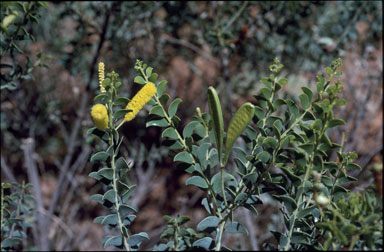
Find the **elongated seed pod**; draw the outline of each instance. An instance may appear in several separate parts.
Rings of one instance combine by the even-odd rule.
[[[254,107],[251,103],[247,102],[240,107],[233,117],[229,124],[227,134],[226,141],[225,154],[224,161],[224,165],[227,163],[229,156],[230,151],[233,145],[236,140],[246,127],[252,119],[255,111]]]
[[[209,87],[207,96],[208,98],[208,102],[212,123],[216,139],[216,144],[218,152],[218,156],[220,165],[222,164],[222,160],[221,155],[222,157],[223,139],[223,134],[224,128],[222,111],[219,99],[216,91],[213,87]]]
[[[138,113],[151,99],[156,93],[157,89],[154,83],[150,82],[147,82],[149,83],[145,84],[126,106],[126,110],[132,110],[126,114],[124,119],[125,121],[129,121],[133,120]]]

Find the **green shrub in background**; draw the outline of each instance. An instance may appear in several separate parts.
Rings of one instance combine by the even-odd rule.
[[[29,190],[34,185],[30,184],[26,184],[23,182],[22,184],[14,183],[11,184],[7,183],[1,183],[1,251],[12,250],[26,250],[31,248],[28,240],[27,232],[28,232],[34,219],[32,212],[35,208],[35,201],[34,196],[30,195]],[[5,193],[5,189],[11,194]]]
[[[127,175],[132,165],[119,155],[120,138],[117,130],[124,123],[133,119],[140,109],[147,103],[151,106],[149,120],[145,126],[165,128],[162,133],[163,144],[175,152],[174,162],[192,176],[185,183],[202,189],[206,193],[201,202],[208,214],[194,229],[184,226],[190,219],[184,215],[175,219],[169,216],[164,217],[169,224],[160,237],[166,242],[155,245],[154,250],[186,250],[190,249],[229,250],[222,242],[223,233],[248,233],[247,229],[233,217],[233,212],[239,208],[245,208],[257,215],[256,205],[263,204],[260,195],[267,193],[280,203],[280,210],[284,219],[285,231],[271,230],[279,245],[264,244],[266,249],[290,250],[325,250],[329,248],[338,249],[382,249],[382,216],[379,210],[381,201],[372,194],[352,194],[342,184],[357,179],[348,175],[349,171],[362,169],[354,161],[358,156],[354,153],[342,153],[343,143],[333,143],[327,135],[328,129],[344,124],[343,120],[333,117],[333,108],[346,104],[345,100],[337,97],[343,88],[339,79],[341,60],[337,59],[325,70],[325,74],[319,74],[316,93],[304,86],[297,102],[291,99],[280,99],[277,92],[289,81],[278,76],[283,66],[276,58],[270,68],[270,75],[261,79],[264,86],[255,97],[254,103],[248,102],[242,105],[234,115],[225,130],[219,96],[213,87],[209,87],[207,95],[209,111],[203,113],[197,107],[195,117],[181,130],[178,126],[181,120],[177,115],[178,106],[183,101],[179,98],[173,99],[165,92],[167,81],[157,81],[158,76],[151,67],[138,60],[134,66],[139,75],[134,78],[134,82],[145,86],[131,99],[118,96],[118,89],[121,85],[115,72],[107,74],[107,79],[100,78],[101,93],[95,97],[95,101],[105,105],[101,116],[92,110],[91,114],[98,129],[93,128],[88,131],[107,143],[105,151],[96,152],[90,161],[102,163],[102,168],[89,175],[106,185],[106,193],[91,197],[112,210],[110,215],[98,217],[93,221],[112,227],[117,227],[117,235],[103,238],[104,247],[111,245],[128,250],[137,250],[142,242],[149,237],[145,232],[129,235],[129,227],[135,217],[136,209],[128,204],[135,185],[130,185]],[[328,158],[334,150],[339,158],[335,162]],[[365,210],[364,214],[357,216],[359,210]]]

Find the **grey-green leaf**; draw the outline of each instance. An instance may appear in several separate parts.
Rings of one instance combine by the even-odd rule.
[[[115,203],[116,199],[116,195],[117,195],[115,190],[111,189],[112,190],[107,191],[104,195],[102,199],[103,200],[107,200],[111,202],[111,203]]]
[[[142,85],[146,84],[146,82],[142,76],[137,76],[134,78],[134,82]]]
[[[203,231],[210,228],[212,229],[217,227],[220,221],[220,219],[218,217],[214,216],[208,216],[200,222],[197,226],[197,230],[199,231]]]
[[[175,163],[177,161],[178,161],[190,164],[193,164],[194,162],[194,160],[190,153],[189,153],[185,151],[178,153],[174,158]]]
[[[149,240],[148,234],[144,232],[140,232],[140,233],[132,235],[129,239],[128,243],[130,244],[128,245],[135,246],[139,246],[145,239]]]
[[[107,152],[103,151],[99,152],[98,152],[93,155],[92,156],[90,160],[92,162],[98,161],[101,162],[105,162],[108,158],[109,156]]]
[[[170,105],[168,109],[168,113],[170,118],[171,118],[176,114],[177,110],[177,109],[179,105],[182,101],[182,99],[178,98],[176,98]]]
[[[206,182],[202,177],[198,176],[194,176],[190,178],[186,181],[186,185],[194,185],[201,188],[205,189],[208,188],[208,184]]]
[[[207,250],[212,250],[214,247],[214,242],[212,238],[208,237],[203,237],[205,238],[202,238],[196,241],[192,244],[194,248],[195,247],[201,247]]]
[[[225,228],[225,232],[230,233],[243,233],[247,235],[248,235],[248,231],[243,225],[238,222],[230,222],[226,224]]]

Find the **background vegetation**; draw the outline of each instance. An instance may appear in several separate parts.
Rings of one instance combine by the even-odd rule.
[[[377,192],[382,197],[382,59],[382,1],[292,2],[216,2],[141,1],[137,2],[1,2],[1,155],[2,181],[32,183],[36,206],[33,218],[29,219],[32,230],[28,231],[28,238],[23,245],[24,249],[82,250],[103,250],[100,240],[110,231],[92,222],[95,217],[103,214],[104,209],[88,197],[102,189],[87,175],[96,168],[88,160],[96,139],[87,137],[86,130],[93,124],[88,113],[98,88],[97,63],[103,61],[108,72],[112,69],[119,73],[123,84],[122,89],[129,98],[141,87],[133,83],[135,62],[138,58],[156,68],[160,79],[168,79],[167,92],[183,99],[178,112],[186,125],[198,106],[204,111],[208,111],[206,96],[208,86],[215,86],[222,101],[224,117],[228,120],[241,104],[251,100],[261,85],[260,78],[268,74],[268,67],[276,56],[285,65],[283,74],[291,83],[283,87],[284,97],[298,100],[301,85],[314,89],[318,72],[338,57],[342,58],[344,97],[348,104],[338,110],[338,116],[346,120],[347,124],[330,133],[334,142],[341,142],[341,131],[345,132],[345,151],[355,151],[359,154],[358,162],[363,170],[355,175],[359,180],[346,186],[353,191],[361,192],[374,184]],[[141,247],[148,250],[155,245],[167,224],[162,215],[188,215],[196,222],[204,217],[201,201],[202,192],[184,184],[189,175],[174,166],[168,149],[160,144],[160,128],[145,128],[145,118],[148,113],[144,109],[136,119],[124,125],[120,131],[125,137],[120,150],[134,161],[132,180],[138,185],[131,203],[140,210],[132,229],[136,232],[146,231],[152,239]],[[261,249],[264,242],[276,243],[270,228],[278,229],[282,218],[276,201],[268,198],[258,208],[259,214],[256,218],[243,211],[234,213],[243,217],[252,239],[241,235],[227,242],[240,249]]]

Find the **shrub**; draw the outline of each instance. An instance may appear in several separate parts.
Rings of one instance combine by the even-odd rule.
[[[119,153],[119,147],[124,138],[117,133],[122,124],[134,118],[138,111],[147,103],[151,106],[149,120],[145,127],[163,127],[163,145],[174,151],[174,162],[192,176],[185,183],[196,186],[205,192],[202,202],[208,216],[200,221],[195,230],[184,226],[190,219],[184,215],[175,219],[169,216],[164,217],[168,222],[168,226],[161,235],[165,242],[155,246],[154,250],[186,250],[190,249],[223,250],[229,249],[222,242],[223,232],[248,234],[247,229],[233,217],[233,212],[239,208],[245,208],[257,215],[257,205],[262,204],[261,194],[267,193],[280,203],[285,231],[271,230],[277,241],[277,248],[270,244],[264,244],[266,249],[290,250],[303,250],[382,248],[382,229],[378,228],[382,221],[377,209],[379,200],[372,194],[352,194],[344,187],[344,183],[357,180],[347,172],[362,169],[353,162],[358,156],[353,152],[343,153],[343,143],[333,143],[327,135],[328,129],[344,124],[343,120],[333,117],[334,107],[345,105],[346,101],[338,96],[343,87],[337,77],[341,75],[341,60],[337,59],[318,76],[317,89],[315,93],[308,88],[302,86],[302,93],[298,95],[298,101],[278,97],[278,91],[289,81],[278,76],[283,66],[277,58],[269,68],[272,74],[260,80],[265,85],[255,97],[255,103],[245,102],[233,116],[225,132],[219,96],[213,87],[208,88],[207,96],[209,111],[203,113],[198,107],[194,117],[183,129],[179,129],[178,105],[183,101],[179,98],[172,100],[165,90],[167,82],[157,80],[158,76],[151,68],[138,59],[135,68],[139,74],[133,81],[144,86],[132,100],[118,96],[118,88],[122,85],[114,71],[106,75],[110,78],[101,81],[101,93],[95,97],[95,101],[106,105],[109,119],[107,129],[91,128],[88,133],[96,135],[107,144],[106,150],[95,153],[91,158],[91,162],[101,162],[102,168],[89,175],[106,185],[106,192],[91,197],[112,210],[110,215],[97,217],[94,221],[119,230],[117,235],[105,237],[102,241],[105,247],[113,245],[128,250],[137,250],[142,242],[149,237],[145,232],[129,235],[129,228],[138,210],[128,204],[135,185],[129,185],[128,172],[132,166]],[[337,160],[329,160],[330,153],[337,152]],[[360,209],[366,210],[364,216],[356,216]]]

